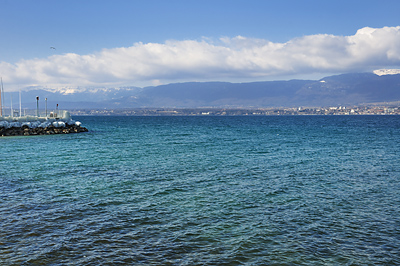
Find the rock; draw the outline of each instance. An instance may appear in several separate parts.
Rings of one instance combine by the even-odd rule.
[[[0,127],[0,136],[18,136],[41,135],[64,134],[87,132],[88,132],[88,129],[79,125],[71,125],[65,124],[62,126],[58,126],[61,124],[58,124],[57,127],[50,125],[44,128],[39,127],[33,128],[29,128],[26,124],[21,127],[9,127],[11,128]]]

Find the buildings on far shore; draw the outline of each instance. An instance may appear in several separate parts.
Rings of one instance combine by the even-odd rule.
[[[400,106],[374,106],[352,107],[346,107],[341,106],[337,107],[307,107],[285,108],[215,108],[211,107],[197,108],[143,108],[121,109],[90,109],[70,110],[71,114],[76,115],[109,116],[114,116],[244,116],[248,115],[255,116],[297,115],[400,115]]]

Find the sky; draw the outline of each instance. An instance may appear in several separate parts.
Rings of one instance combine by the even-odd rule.
[[[0,73],[5,87],[15,90],[31,86],[40,86],[48,88],[105,87],[136,86],[140,87],[188,81],[215,81],[246,82],[266,80],[307,79],[318,79],[328,75],[352,72],[363,72],[386,68],[400,68],[400,1],[396,0],[324,0],[223,0],[27,0],[0,0],[1,9],[0,22]]]

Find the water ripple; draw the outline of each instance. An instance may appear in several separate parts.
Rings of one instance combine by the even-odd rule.
[[[400,188],[399,138],[400,124],[397,117],[188,117],[117,118],[107,117],[83,117],[78,119],[93,130],[87,134],[35,137],[35,148],[32,150],[31,138],[0,138],[2,153],[8,156],[0,158],[0,168],[8,170],[0,173],[0,259],[6,265],[277,265],[400,265],[400,200],[397,195]]]

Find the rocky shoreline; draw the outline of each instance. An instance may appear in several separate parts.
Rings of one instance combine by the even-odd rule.
[[[40,127],[30,128],[29,126],[25,125],[24,125],[20,127],[11,127],[7,128],[3,127],[0,127],[0,136],[19,136],[42,135],[65,134],[75,133],[88,132],[88,129],[79,125],[74,124],[70,125],[69,124],[65,124],[65,126],[57,127],[53,125],[50,125],[46,127]]]

